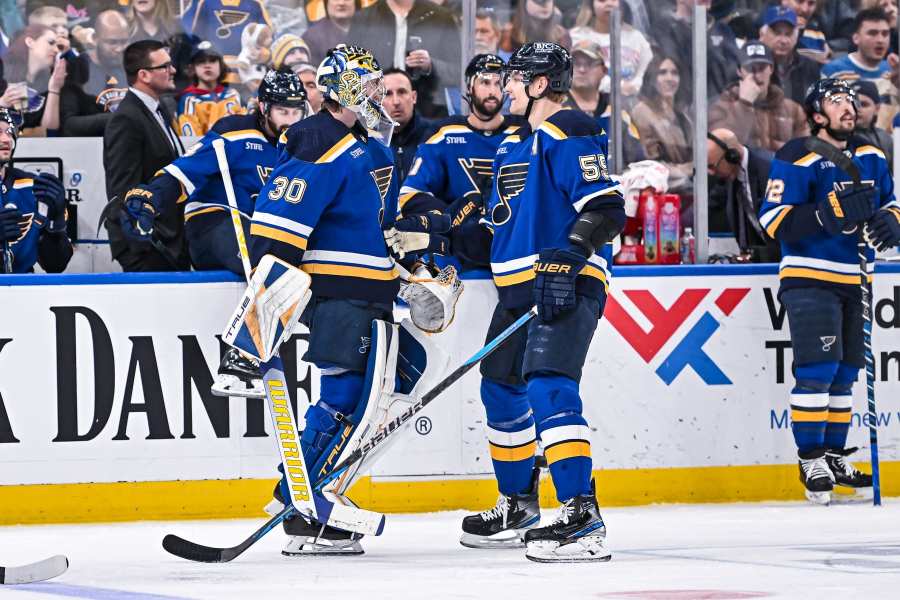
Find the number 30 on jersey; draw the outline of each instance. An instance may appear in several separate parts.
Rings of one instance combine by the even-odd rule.
[[[303,179],[297,178],[289,179],[284,176],[278,176],[272,180],[272,184],[273,188],[269,191],[268,196],[269,200],[276,201],[282,199],[290,203],[296,204],[300,202],[307,188],[307,182]]]

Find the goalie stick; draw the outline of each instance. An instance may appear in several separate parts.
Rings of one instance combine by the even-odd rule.
[[[880,475],[877,435],[877,419],[875,397],[875,369],[872,342],[872,289],[869,284],[868,277],[867,244],[865,239],[863,223],[859,223],[857,245],[859,263],[860,283],[866,370],[866,381],[869,423],[869,430],[873,491],[873,505],[881,506]],[[840,149],[820,138],[813,136],[806,138],[805,145],[807,149],[820,155],[833,163],[851,177],[854,186],[861,186],[861,177],[858,165]]]
[[[359,448],[340,464],[328,475],[313,486],[314,491],[320,491],[323,486],[338,478],[352,466],[397,431],[437,397],[476,365],[493,352],[519,329],[530,321],[537,313],[533,307],[425,394],[405,411],[392,420],[381,432]],[[164,537],[163,544],[164,549],[172,554],[188,560],[215,563],[231,561],[245,551],[278,524],[298,512],[292,505],[286,505],[284,509],[273,517],[241,543],[233,547],[221,548],[201,545],[171,534]]]
[[[0,585],[9,585],[33,583],[47,580],[58,576],[62,574],[67,570],[69,563],[68,559],[62,555],[56,555],[43,560],[28,564],[19,566],[7,567],[0,567]]]

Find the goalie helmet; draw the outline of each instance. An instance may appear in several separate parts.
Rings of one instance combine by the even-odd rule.
[[[386,135],[385,144],[389,144],[390,134],[394,124],[383,108],[382,103],[385,96],[385,89],[382,70],[377,60],[369,50],[356,46],[340,44],[330,50],[318,68],[316,75],[317,87],[324,97],[355,113],[359,122],[368,130]],[[390,126],[386,133],[385,126]]]
[[[526,86],[531,83],[536,76],[542,75],[548,78],[549,84],[543,95],[550,92],[559,93],[567,93],[571,87],[573,71],[573,63],[570,54],[565,48],[558,44],[550,42],[529,42],[520,47],[510,58],[504,70],[504,87],[510,76],[517,73],[521,75],[523,82]]]

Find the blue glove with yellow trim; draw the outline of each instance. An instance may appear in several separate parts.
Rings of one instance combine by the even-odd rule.
[[[144,185],[138,185],[128,191],[123,202],[120,220],[123,232],[128,238],[138,241],[149,241],[154,227],[154,220],[158,212],[156,207],[157,203],[153,191]]]
[[[536,275],[533,287],[533,299],[538,311],[538,316],[545,322],[550,322],[562,314],[575,308],[576,304],[576,280],[578,275],[587,263],[587,259],[580,248],[572,246],[567,248],[546,249],[541,252],[534,266]]]
[[[877,251],[881,252],[900,245],[900,208],[894,207],[882,209],[876,212],[874,216],[865,224],[864,233],[865,238],[868,244]]]
[[[860,186],[850,186],[837,192],[831,192],[817,204],[816,215],[825,232],[833,236],[854,231],[856,225],[861,222],[870,219],[877,209],[876,202],[878,195],[878,189],[871,185],[862,185]]]

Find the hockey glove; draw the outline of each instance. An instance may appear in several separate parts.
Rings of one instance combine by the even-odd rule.
[[[550,322],[563,313],[576,308],[576,280],[578,275],[585,266],[587,259],[579,249],[572,247],[562,249],[546,249],[541,252],[534,266],[536,273],[533,289],[533,299],[538,311],[538,316],[545,322]]]
[[[817,204],[816,215],[825,232],[833,236],[843,233],[852,233],[858,223],[869,220],[876,211],[876,200],[878,196],[878,189],[870,185],[863,186],[851,186],[838,192],[830,192],[827,197]]]
[[[17,241],[23,233],[19,223],[22,218],[22,214],[18,208],[14,206],[0,208],[0,243],[12,243]]]
[[[405,258],[407,254],[422,254],[426,253],[449,254],[449,241],[447,237],[439,234],[446,233],[450,227],[450,220],[448,215],[437,212],[429,212],[429,213],[402,218],[395,221],[392,227],[384,232],[385,240],[392,253],[400,259]]]
[[[34,196],[38,204],[38,213],[45,218],[44,228],[51,233],[59,233],[66,230],[66,192],[60,180],[54,175],[47,173],[40,173],[34,179],[32,190]]]
[[[154,221],[157,211],[153,192],[145,186],[139,185],[127,192],[123,204],[120,220],[123,232],[128,238],[138,241],[149,241],[154,227]]]
[[[881,252],[900,245],[900,208],[892,207],[879,210],[875,214],[866,224],[864,230],[865,239],[869,245],[877,251]]]

